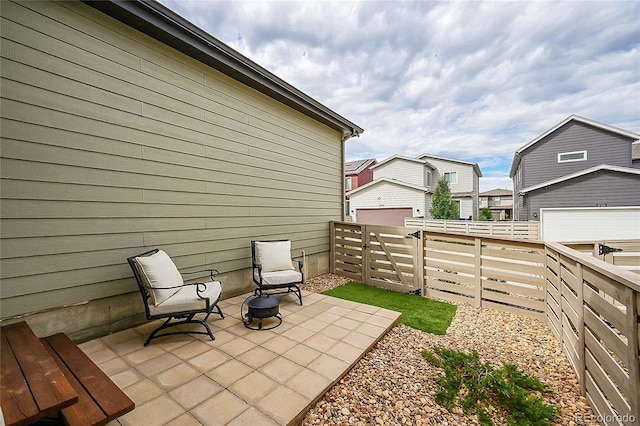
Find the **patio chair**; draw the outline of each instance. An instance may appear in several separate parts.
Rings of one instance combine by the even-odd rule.
[[[258,296],[263,294],[279,294],[294,293],[298,298],[301,306],[303,304],[301,290],[299,285],[304,283],[303,261],[293,261],[291,257],[291,242],[288,240],[273,240],[261,241],[251,240],[251,246],[253,269],[253,281],[258,287],[253,293]]]
[[[138,255],[126,258],[133,272],[140,291],[148,320],[166,319],[162,325],[152,331],[144,344],[146,346],[155,338],[178,334],[204,334],[215,340],[214,336],[207,322],[208,317],[214,310],[224,319],[224,315],[218,304],[222,291],[222,283],[213,278],[220,273],[214,269],[209,269],[184,273],[191,274],[209,272],[210,281],[205,283],[199,282],[185,283],[181,274],[169,256],[163,251],[156,248]],[[206,331],[183,330],[158,333],[163,330],[186,324],[201,324]],[[202,320],[194,317],[198,314],[206,314]]]

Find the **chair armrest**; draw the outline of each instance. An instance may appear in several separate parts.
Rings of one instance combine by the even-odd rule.
[[[179,288],[190,286],[196,286],[196,292],[198,297],[202,299],[206,299],[207,298],[201,296],[200,293],[206,290],[206,283],[198,282],[193,282],[191,283],[182,283],[184,284],[178,286],[162,287],[153,287],[143,284],[144,287],[150,290],[163,290]]]
[[[190,285],[195,284],[197,283],[184,284],[176,286],[162,287],[153,287],[143,283],[140,284],[146,289],[153,290],[164,290],[180,288],[184,287],[186,285]]]
[[[304,263],[302,262],[304,261],[297,260],[299,261],[295,261],[298,263],[299,271],[302,272]]]
[[[180,273],[184,275],[200,273],[205,272],[209,272],[210,277],[213,281],[215,277],[219,275],[219,271],[216,269],[206,269],[204,270],[193,271],[187,272],[182,272]]]

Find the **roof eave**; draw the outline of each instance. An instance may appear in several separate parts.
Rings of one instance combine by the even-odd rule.
[[[364,132],[362,128],[336,113],[213,37],[190,22],[161,4],[153,0],[120,1],[116,0],[81,0],[86,4],[171,47],[292,108],[334,129],[342,132],[346,137],[357,136]]]
[[[633,168],[631,168],[603,164],[596,166],[554,179],[519,190],[519,195],[525,195],[530,192],[559,183],[563,182],[592,173],[604,170],[631,174],[640,175],[640,170]]]

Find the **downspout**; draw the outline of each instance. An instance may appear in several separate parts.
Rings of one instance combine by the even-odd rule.
[[[346,194],[345,179],[345,169],[346,155],[345,142],[349,139],[355,136],[359,138],[360,134],[356,129],[351,129],[351,132],[347,131],[343,131],[341,139],[342,146],[341,147],[342,165],[341,163],[342,181],[341,187],[342,189],[342,199],[341,203],[342,211],[342,221],[346,221],[345,212],[346,205],[345,198]]]

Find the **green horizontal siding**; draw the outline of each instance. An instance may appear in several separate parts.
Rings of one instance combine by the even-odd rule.
[[[1,316],[5,317],[136,291],[125,257],[156,246],[170,253],[180,269],[197,269],[209,264],[225,273],[250,267],[249,239],[290,238],[295,255],[320,253],[329,251],[328,221],[341,219],[343,145],[337,132],[185,56],[79,2],[2,2],[0,70],[2,74],[0,125],[2,129],[0,231]]]

